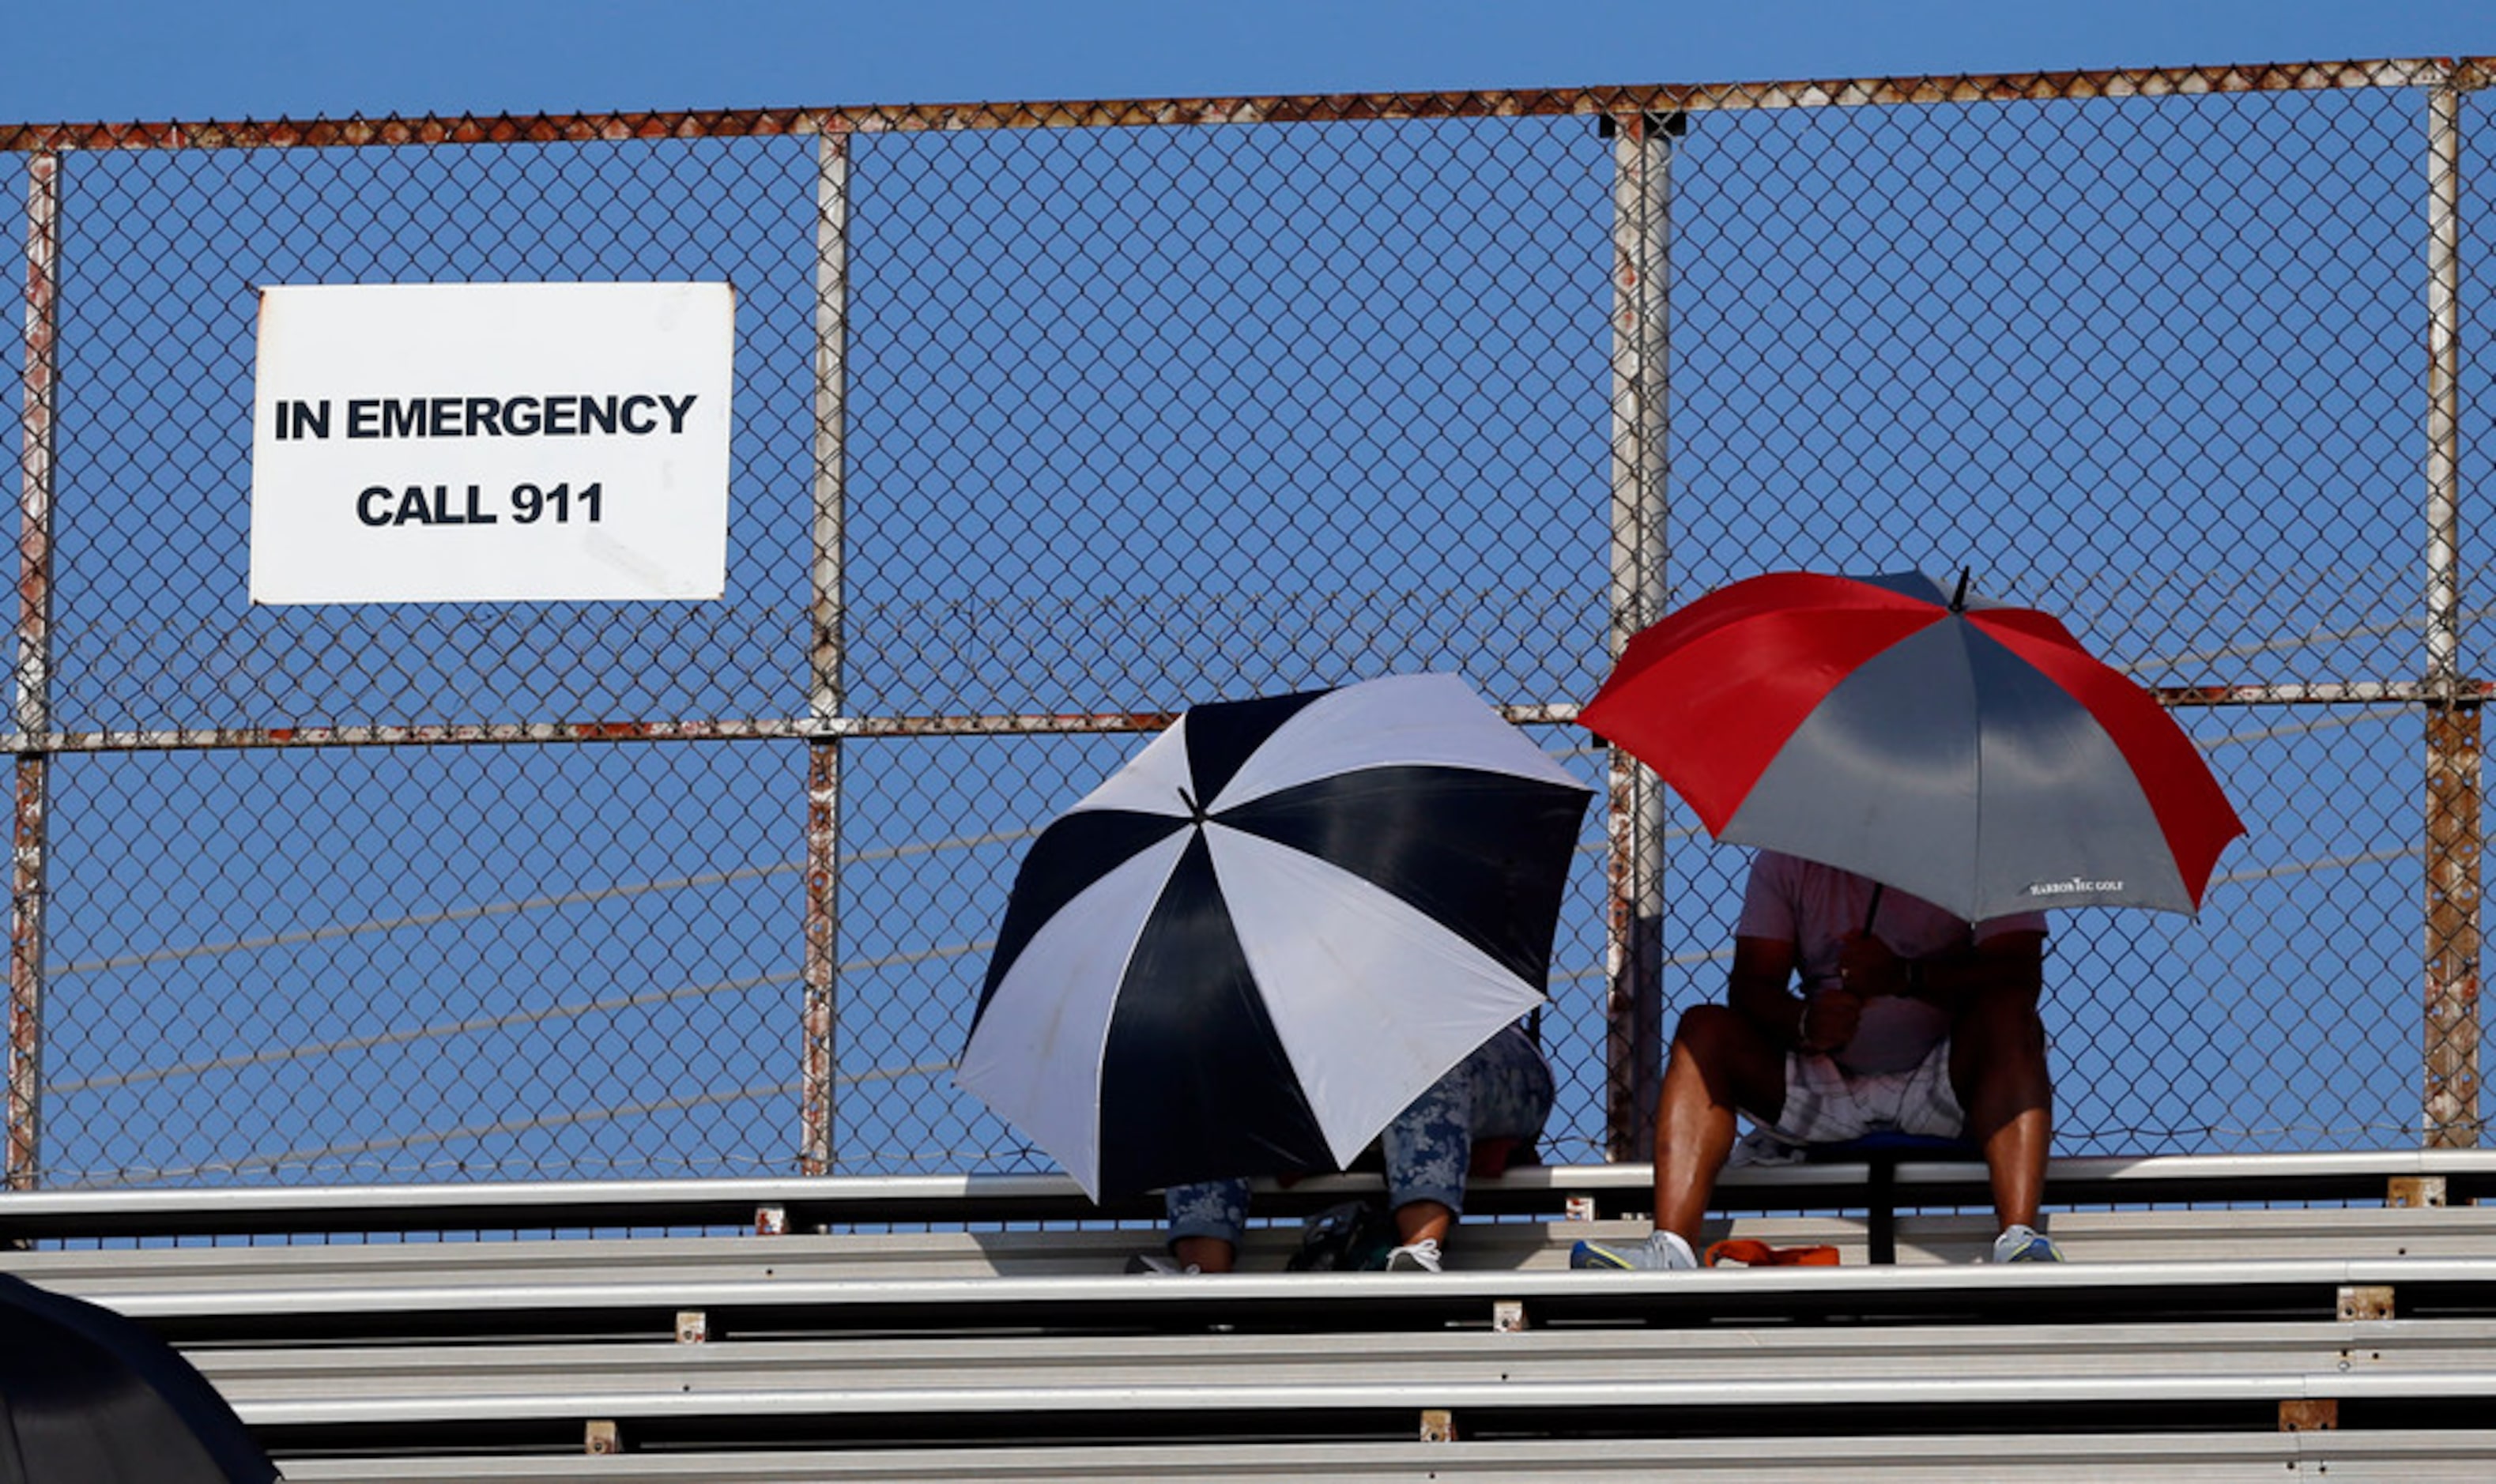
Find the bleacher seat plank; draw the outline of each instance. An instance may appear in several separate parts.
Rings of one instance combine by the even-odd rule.
[[[747,1397],[779,1408],[875,1409],[880,1393],[956,1397],[964,1412],[1007,1405],[1029,1389],[1151,1394],[1236,1385],[1356,1388],[1388,1375],[1401,1386],[1647,1381],[1865,1384],[1987,1381],[2007,1376],[2065,1382],[2302,1376],[2292,1396],[2313,1394],[2317,1377],[2480,1374],[2496,1367],[2496,1318],[2476,1319],[2099,1324],[1561,1328],[1499,1334],[1486,1328],[1363,1334],[1351,1345],[1343,1333],[1087,1336],[1039,1335],[702,1343],[313,1347],[194,1351],[198,1365],[249,1418],[296,1421],[379,1398],[448,1422],[484,1404],[546,1416],[629,1415],[650,1398]]]
[[[827,1235],[531,1239],[496,1242],[85,1248],[0,1253],[0,1269],[103,1302],[124,1293],[262,1287],[276,1273],[295,1288],[353,1287],[390,1283],[704,1283],[725,1280],[1110,1276],[1157,1239],[1149,1230],[1055,1230]],[[2496,1253],[2496,1206],[2402,1208],[2377,1206],[2222,1210],[2057,1211],[2047,1225],[2075,1262],[2189,1261],[2215,1258],[2458,1256]],[[1570,1246],[1580,1237],[1633,1241],[1646,1230],[1642,1219],[1587,1222],[1501,1221],[1468,1223],[1448,1252],[1456,1272],[1554,1271],[1566,1268]],[[1977,1263],[1989,1246],[1993,1222],[1983,1216],[1950,1214],[1901,1218],[1900,1263]],[[1827,1244],[1850,1265],[1864,1261],[1864,1222],[1844,1217],[1750,1217],[1718,1221],[1710,1234],[1753,1237],[1780,1246]],[[1251,1270],[1278,1271],[1296,1240],[1295,1226],[1253,1232],[1244,1260]]]
[[[926,1176],[447,1183],[361,1186],[37,1190],[0,1192],[0,1243],[182,1236],[750,1228],[763,1208],[782,1212],[794,1230],[832,1230],[892,1224],[949,1226],[1159,1218],[1159,1200],[1143,1196],[1096,1206],[1063,1174],[974,1174]],[[2413,1150],[2352,1153],[2057,1158],[2049,1167],[2048,1197],[2056,1205],[2247,1200],[2378,1200],[2393,1178],[2441,1178],[2454,1204],[2496,1196],[2496,1150]],[[1467,1201],[1477,1215],[1560,1215],[1569,1195],[1591,1195],[1606,1216],[1644,1210],[1650,1201],[1651,1166],[1621,1164],[1526,1167],[1473,1184]],[[1726,1213],[1843,1208],[1860,1199],[1865,1166],[1842,1163],[1729,1168],[1717,1189],[1717,1206]],[[1981,1204],[1984,1169],[1971,1160],[1907,1161],[1896,1170],[1900,1205]],[[1375,1173],[1314,1176],[1286,1188],[1261,1181],[1257,1208],[1270,1215],[1298,1215],[1381,1189]]]
[[[2419,1480],[2486,1477],[2496,1460],[2496,1431],[2386,1430],[2373,1432],[1922,1436],[1864,1438],[1643,1438],[1280,1444],[1262,1440],[1186,1444],[1018,1446],[915,1449],[768,1450],[485,1458],[284,1458],[289,1484],[841,1484],[885,1480],[896,1484],[1117,1484],[1185,1478],[1193,1484],[1411,1484],[1415,1480],[1559,1480],[1574,1484],[1760,1484],[1760,1480],[1807,1477],[1815,1484],[2263,1484],[2312,1477],[2343,1484],[2416,1484]]]
[[[1888,1321],[1975,1313],[1995,1320],[2146,1316],[2165,1312],[2311,1316],[2332,1314],[2343,1286],[2392,1285],[2403,1303],[2471,1314],[2496,1305],[2496,1256],[2100,1263],[2039,1267],[1919,1265],[1726,1270],[1674,1274],[1456,1271],[1441,1275],[1241,1273],[1214,1279],[1141,1279],[1112,1275],[1045,1278],[714,1277],[622,1281],[582,1274],[505,1281],[475,1272],[451,1282],[409,1273],[297,1283],[272,1266],[255,1283],[126,1285],[109,1293],[110,1306],[180,1341],[206,1342],[672,1334],[677,1313],[699,1309],[726,1330],[749,1335],[1042,1326],[1079,1329],[1171,1330],[1224,1323],[1249,1328],[1415,1327],[1482,1321],[1497,1300],[1521,1301],[1538,1321],[1695,1323],[1838,1314]]]

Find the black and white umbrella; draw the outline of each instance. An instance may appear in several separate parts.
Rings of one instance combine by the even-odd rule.
[[[273,1484],[280,1474],[223,1398],[192,1365],[156,1335],[115,1312],[0,1274],[0,1484]]]
[[[956,1080],[1057,1159],[1095,1199],[1200,1179],[1341,1167],[1412,1099],[1496,1032],[1543,1002],[1560,900],[1590,793],[1451,675],[1422,674],[1194,708],[1034,841],[1015,880]]]

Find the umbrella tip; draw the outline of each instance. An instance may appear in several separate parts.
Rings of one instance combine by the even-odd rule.
[[[1952,612],[1964,611],[1966,595],[1972,571],[1971,567],[1963,566],[1950,606]]]
[[[1190,817],[1192,823],[1202,824],[1207,817],[1197,801],[1185,788],[1180,788],[1175,790]]]

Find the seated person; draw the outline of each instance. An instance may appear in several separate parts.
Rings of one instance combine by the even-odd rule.
[[[1439,1272],[1442,1249],[1461,1214],[1468,1173],[1497,1174],[1519,1150],[1531,1149],[1554,1104],[1554,1084],[1546,1063],[1521,1025],[1510,1024],[1434,1083],[1391,1121],[1381,1135],[1388,1187],[1399,1244],[1388,1254],[1387,1269]],[[1141,1260],[1151,1272],[1232,1272],[1247,1217],[1249,1187],[1243,1178],[1173,1186],[1166,1191],[1170,1257]]]
[[[1995,1262],[2062,1261],[2059,1250],[2037,1229],[2051,1127],[2051,1090],[2039,1006],[2046,921],[2036,912],[1968,923],[1919,898],[1836,868],[1763,850],[1754,862],[1736,929],[1727,1005],[1693,1005],[1677,1024],[1655,1114],[1655,1230],[1643,1245],[1576,1244],[1571,1265],[1582,1268],[1695,1268],[1700,1227],[1716,1178],[1733,1148],[1737,1109],[1783,1144],[1831,1144],[1884,1129],[1970,1139],[1985,1158],[1999,1230],[1991,1254]]]

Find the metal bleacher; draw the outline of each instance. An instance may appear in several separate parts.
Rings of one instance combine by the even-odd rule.
[[[2059,1268],[1985,1266],[1981,1167],[1902,1164],[1895,1266],[1868,1265],[1859,1166],[1730,1170],[1718,1197],[1729,1233],[1839,1246],[1841,1266],[1655,1275],[1567,1271],[1571,1241],[1644,1232],[1644,1165],[1529,1169],[1481,1184],[1448,1274],[1286,1274],[1292,1216],[1376,1187],[1372,1176],[1328,1176],[1259,1197],[1279,1222],[1252,1238],[1246,1273],[1218,1279],[1124,1276],[1146,1207],[1096,1209],[1059,1177],[979,1177],[0,1193],[0,1269],[110,1306],[165,1333],[223,1390],[293,1480],[370,1480],[1635,1479],[2496,1478],[2496,1151],[2415,1151],[2370,1155],[2058,1160],[2049,1226],[2073,1261]],[[1592,1196],[1593,1221],[1563,1219],[1572,1196]]]

